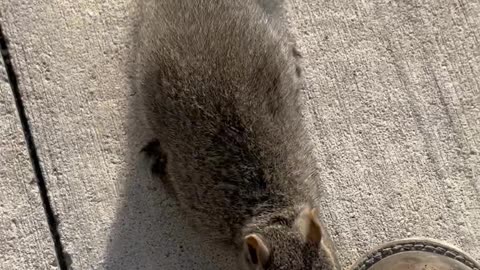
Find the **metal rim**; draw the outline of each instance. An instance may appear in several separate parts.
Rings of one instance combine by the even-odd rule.
[[[480,270],[480,265],[467,254],[455,247],[446,243],[436,240],[425,238],[409,238],[390,242],[379,246],[368,253],[355,263],[351,270],[366,270],[368,269],[381,260],[393,255],[403,252],[410,251],[421,251],[433,253],[445,256],[455,260],[474,270]]]

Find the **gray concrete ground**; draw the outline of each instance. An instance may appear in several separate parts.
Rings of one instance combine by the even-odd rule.
[[[54,249],[52,244],[51,237],[31,165],[29,161],[28,152],[12,94],[3,62],[0,57],[0,269],[54,269],[56,264]]]
[[[286,3],[287,16],[305,59],[305,116],[316,144],[320,176],[318,182],[323,191],[319,198],[322,214],[337,245],[342,266],[348,266],[368,249],[383,242],[404,237],[423,236],[437,238],[456,245],[480,260],[480,91],[480,1],[453,1],[345,1],[292,0]],[[0,22],[10,42],[10,50],[52,203],[57,216],[62,243],[74,269],[229,269],[230,253],[214,249],[183,224],[172,202],[163,195],[161,186],[142,173],[137,152],[149,135],[143,133],[135,115],[131,113],[136,98],[126,75],[130,52],[134,47],[131,32],[136,19],[134,0],[105,1],[39,0],[35,1],[5,0],[0,7]],[[52,269],[54,253],[38,193],[34,186],[23,137],[8,86],[1,83],[1,178],[0,269]]]

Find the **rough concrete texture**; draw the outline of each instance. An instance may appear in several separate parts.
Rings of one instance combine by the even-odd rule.
[[[325,191],[321,199],[325,214],[340,251],[342,261],[347,264],[373,245],[402,237],[425,236],[441,239],[459,246],[480,260],[480,169],[480,45],[478,35],[480,28],[480,2],[476,1],[293,1],[291,5],[291,20],[306,60],[308,112],[313,136],[316,140],[322,184]]]
[[[343,266],[348,266],[368,249],[385,241],[411,236],[425,236],[442,239],[460,247],[480,261],[480,175],[480,51],[478,34],[480,29],[480,1],[345,1],[292,0],[286,4],[289,21],[305,59],[306,86],[305,91],[307,121],[316,144],[320,175],[318,183],[324,192],[318,195],[322,213],[336,243]],[[142,174],[137,162],[139,149],[147,138],[131,111],[136,97],[125,74],[129,63],[129,52],[135,48],[130,29],[136,20],[134,1],[8,0],[2,7],[0,21],[8,37],[27,112],[30,119],[53,205],[60,222],[59,228],[66,252],[72,257],[72,269],[226,269],[232,257],[212,248],[182,223],[172,202],[163,195],[162,186]]]
[[[30,162],[21,126],[3,62],[0,56],[0,269],[10,270],[23,269],[56,269],[56,260],[53,245],[36,182]]]

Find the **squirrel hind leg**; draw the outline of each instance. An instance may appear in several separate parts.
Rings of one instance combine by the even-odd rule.
[[[173,186],[170,178],[167,171],[167,161],[168,161],[166,152],[162,148],[159,140],[153,139],[142,148],[140,152],[143,154],[148,161],[150,165],[150,172],[153,177],[160,179],[166,192],[175,199],[177,198],[175,190]]]
[[[162,178],[166,176],[167,155],[166,154],[161,147],[160,141],[156,139],[153,139],[142,148],[140,152],[144,154],[147,159],[151,162],[150,171],[154,176]]]

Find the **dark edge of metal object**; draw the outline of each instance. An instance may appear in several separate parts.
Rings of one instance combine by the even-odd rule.
[[[439,242],[439,241],[426,238],[410,238],[390,242],[379,246],[371,251],[365,256],[364,256],[353,265],[349,270],[366,270],[368,269],[381,260],[396,254],[407,251],[420,251],[433,253],[445,256],[455,260],[474,270],[480,270],[480,265],[469,256],[459,249],[448,244]]]

